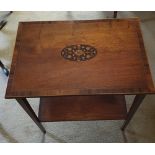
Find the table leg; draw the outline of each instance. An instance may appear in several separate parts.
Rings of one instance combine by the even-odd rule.
[[[2,69],[5,75],[8,76],[9,75],[9,71],[4,65],[1,61],[0,59],[0,66]]]
[[[142,102],[146,95],[136,95],[134,99],[133,103],[127,115],[127,117],[121,129],[124,131],[131,119],[135,113]]]
[[[22,107],[31,118],[41,130],[43,133],[46,133],[46,130],[45,129],[38,118],[33,110],[28,102],[26,98],[16,98],[17,101]]]
[[[113,18],[117,18],[117,11],[114,11]]]

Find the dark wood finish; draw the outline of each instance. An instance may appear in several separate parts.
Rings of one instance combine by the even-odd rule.
[[[46,133],[46,131],[40,122],[40,121],[33,110],[30,105],[26,99],[27,98],[18,98],[16,99],[17,101],[22,107],[31,118],[41,130],[43,133]]]
[[[113,18],[117,18],[117,15],[118,11],[114,11],[114,13]]]
[[[0,66],[2,69],[5,75],[8,76],[9,75],[9,71],[4,65],[1,61],[0,59]]]
[[[127,117],[122,127],[122,130],[126,130],[125,129],[133,116],[142,102],[145,97],[145,95],[136,95],[132,105],[127,115]]]
[[[19,27],[16,42],[8,85],[6,93],[6,98],[23,97],[39,97],[52,96],[75,95],[113,94],[136,94],[153,93],[155,92],[144,47],[142,36],[140,28],[139,19],[135,18],[131,19],[111,19],[99,20],[77,21],[30,22],[23,22],[19,23]],[[63,58],[61,54],[62,49],[73,44],[85,44],[90,45],[97,49],[97,55],[92,59],[81,62],[70,61]]]
[[[99,95],[97,96],[75,96],[57,97],[53,97],[41,98],[40,102],[39,117],[40,121],[46,122],[59,121],[71,121],[98,120],[110,120],[125,119],[127,114],[125,98],[124,95]]]

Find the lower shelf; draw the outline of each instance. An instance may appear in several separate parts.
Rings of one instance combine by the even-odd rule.
[[[126,104],[124,95],[99,95],[97,96],[75,96],[55,97],[51,97],[41,98],[40,101],[39,114],[39,118],[41,122],[45,122],[64,121],[74,121],[95,120],[116,120],[125,119],[127,112],[126,108]]]

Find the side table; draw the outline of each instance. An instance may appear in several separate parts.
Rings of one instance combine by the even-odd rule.
[[[140,28],[140,23],[138,18],[131,18],[127,19],[115,19],[93,20],[69,21],[57,21],[35,22],[20,22],[19,25],[11,68],[8,84],[5,97],[8,99],[16,99],[17,101],[44,133],[46,132],[41,122],[88,120],[125,120],[122,130],[124,130],[128,124],[144,98],[148,94],[154,94],[155,91],[151,75]],[[39,96],[40,100],[39,113],[37,117],[26,98],[34,98]],[[126,109],[125,95],[136,95],[135,99],[128,113]]]

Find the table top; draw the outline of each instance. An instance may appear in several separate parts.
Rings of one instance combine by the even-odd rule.
[[[92,20],[70,21],[21,22],[19,24],[15,47],[12,62],[11,69],[5,98],[30,97],[58,96],[69,95],[85,95],[108,94],[135,94],[154,93],[155,91],[148,63],[140,28],[140,23],[138,18],[133,18],[129,19],[114,19]]]

